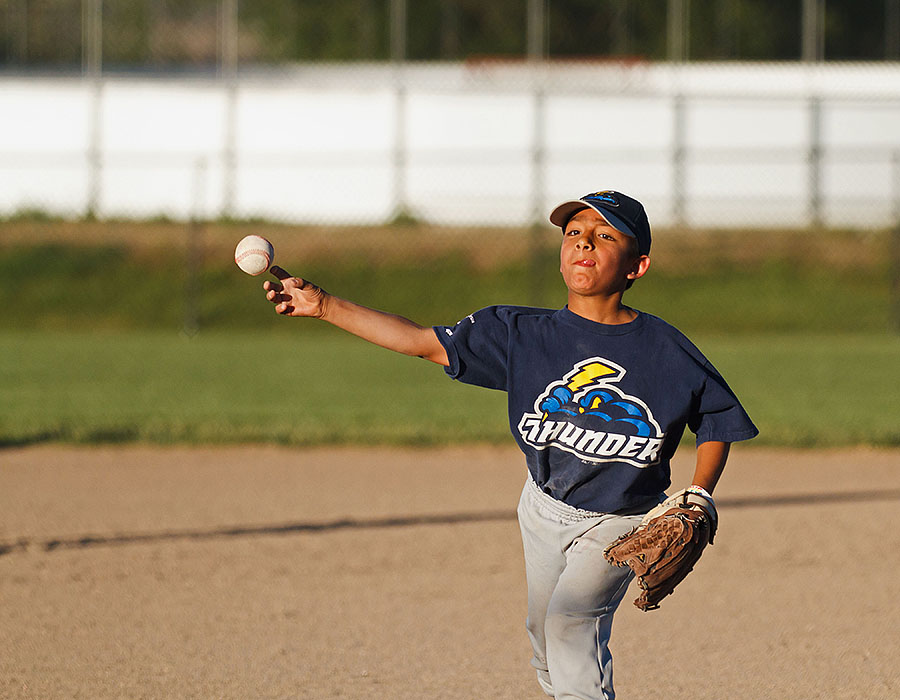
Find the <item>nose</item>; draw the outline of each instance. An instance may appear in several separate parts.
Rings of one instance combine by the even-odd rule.
[[[593,249],[593,244],[592,239],[589,232],[582,232],[578,237],[575,245],[577,249],[581,250],[588,249],[588,250]]]

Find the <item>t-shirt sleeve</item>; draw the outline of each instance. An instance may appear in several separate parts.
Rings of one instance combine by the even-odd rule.
[[[455,326],[435,326],[434,330],[439,340],[447,351],[449,364],[444,370],[450,377],[465,383],[498,390],[507,390],[508,353],[511,315],[508,307],[495,306],[482,309],[458,322]]]
[[[759,432],[735,395],[715,368],[707,362],[704,368],[706,372],[705,382],[697,399],[696,407],[687,425],[696,435],[696,445],[710,441],[733,442],[754,438]]]

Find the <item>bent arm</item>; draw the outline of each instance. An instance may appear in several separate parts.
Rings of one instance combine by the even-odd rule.
[[[279,267],[274,266],[270,271],[279,281],[275,282],[266,281],[263,286],[267,293],[267,299],[275,304],[276,313],[287,316],[319,318],[370,342],[385,348],[411,356],[418,356],[444,366],[449,366],[449,359],[445,350],[431,327],[422,326],[402,316],[369,308],[329,294],[309,281],[294,277]]]

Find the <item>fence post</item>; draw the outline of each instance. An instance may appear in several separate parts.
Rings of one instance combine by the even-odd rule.
[[[895,332],[900,333],[900,149],[895,149],[892,154],[892,211],[893,225],[889,234],[890,278],[890,326]]]
[[[394,202],[392,218],[396,221],[407,220],[412,214],[409,208],[407,186],[407,91],[404,68],[407,48],[406,36],[407,30],[407,0],[390,0],[390,50],[394,88],[394,98],[395,108],[393,150],[394,192]]]
[[[102,69],[102,0],[83,0],[82,5],[82,74],[90,77],[98,77]]]
[[[542,219],[542,211],[545,199],[544,184],[545,154],[544,139],[545,123],[545,84],[543,68],[546,56],[545,29],[546,25],[545,12],[545,0],[529,0],[527,22],[527,59],[529,68],[533,102],[531,157],[532,180],[531,185],[531,207],[530,218],[533,226],[538,225]]]
[[[689,26],[690,8],[690,0],[668,0],[667,5],[667,55],[670,62],[678,63],[687,61],[689,56],[689,48],[690,30]]]
[[[821,169],[822,148],[821,141],[821,96],[812,94],[809,103],[809,126],[808,177],[809,193],[808,210],[809,226],[816,228],[822,226]],[[814,64],[824,60],[825,44],[825,0],[803,0],[802,9],[801,60],[805,62],[807,71],[812,72]]]
[[[87,153],[88,180],[87,186],[86,218],[93,219],[97,215],[101,193],[101,182],[102,160],[101,156],[102,82],[102,0],[83,0],[82,7],[82,74],[90,83],[91,96]]]
[[[234,216],[236,192],[236,136],[238,48],[238,0],[218,0],[218,54],[217,71],[219,78],[225,82],[225,124],[222,156],[223,160],[223,181],[222,214],[229,218]]]
[[[689,27],[690,9],[690,0],[667,0],[667,56],[670,69],[675,72],[675,90],[673,96],[673,116],[672,173],[672,215],[674,226],[683,227],[686,223],[686,162],[686,103],[682,83],[682,69],[689,56],[690,31]]]
[[[808,202],[810,225],[817,228],[823,225],[822,206],[822,177],[821,173],[822,155],[822,100],[820,96],[814,95],[810,98],[809,109],[809,121],[810,137],[808,154],[809,168],[808,176],[809,186],[809,202]]]
[[[543,221],[546,196],[545,187],[546,152],[545,145],[545,87],[544,64],[547,54],[546,11],[546,0],[528,0],[527,11],[527,58],[529,65],[533,98],[533,106],[531,156],[531,210],[529,216],[530,282],[529,289],[530,303],[534,306],[540,306],[544,297],[545,276],[543,272],[543,243],[546,230]]]
[[[686,100],[679,83],[678,92],[673,96],[673,122],[672,179],[672,213],[674,225],[683,228],[686,224],[686,163]]]
[[[803,61],[811,63],[824,60],[825,44],[825,0],[803,0],[802,9],[801,57]]]
[[[896,149],[892,152],[891,161],[892,180],[891,195],[891,202],[892,206],[891,211],[893,221],[900,224],[900,149]]]
[[[195,161],[194,170],[191,213],[186,232],[185,277],[183,308],[183,322],[182,333],[189,338],[196,336],[200,329],[201,321],[201,280],[203,257],[203,238],[205,227],[205,194],[207,187],[207,158],[201,157]]]
[[[533,103],[533,140],[531,149],[532,175],[531,209],[529,230],[530,234],[529,242],[531,265],[530,303],[534,306],[540,306],[544,295],[545,277],[543,273],[543,261],[544,239],[546,232],[544,207],[546,198],[544,170],[546,166],[545,159],[545,93],[538,67],[531,67],[535,73]]]
[[[890,312],[891,316],[890,321],[891,328],[895,333],[900,333],[900,219],[898,219],[891,229],[889,242],[891,263],[890,268]]]
[[[529,61],[541,61],[545,59],[548,53],[546,23],[546,8],[547,0],[528,0],[526,23],[527,27],[526,46],[527,57]]]

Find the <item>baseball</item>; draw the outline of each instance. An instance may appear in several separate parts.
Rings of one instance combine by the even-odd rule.
[[[263,237],[256,235],[249,235],[241,239],[235,250],[235,262],[241,270],[251,275],[258,275],[266,271],[272,264],[274,260],[274,249],[271,243]]]

